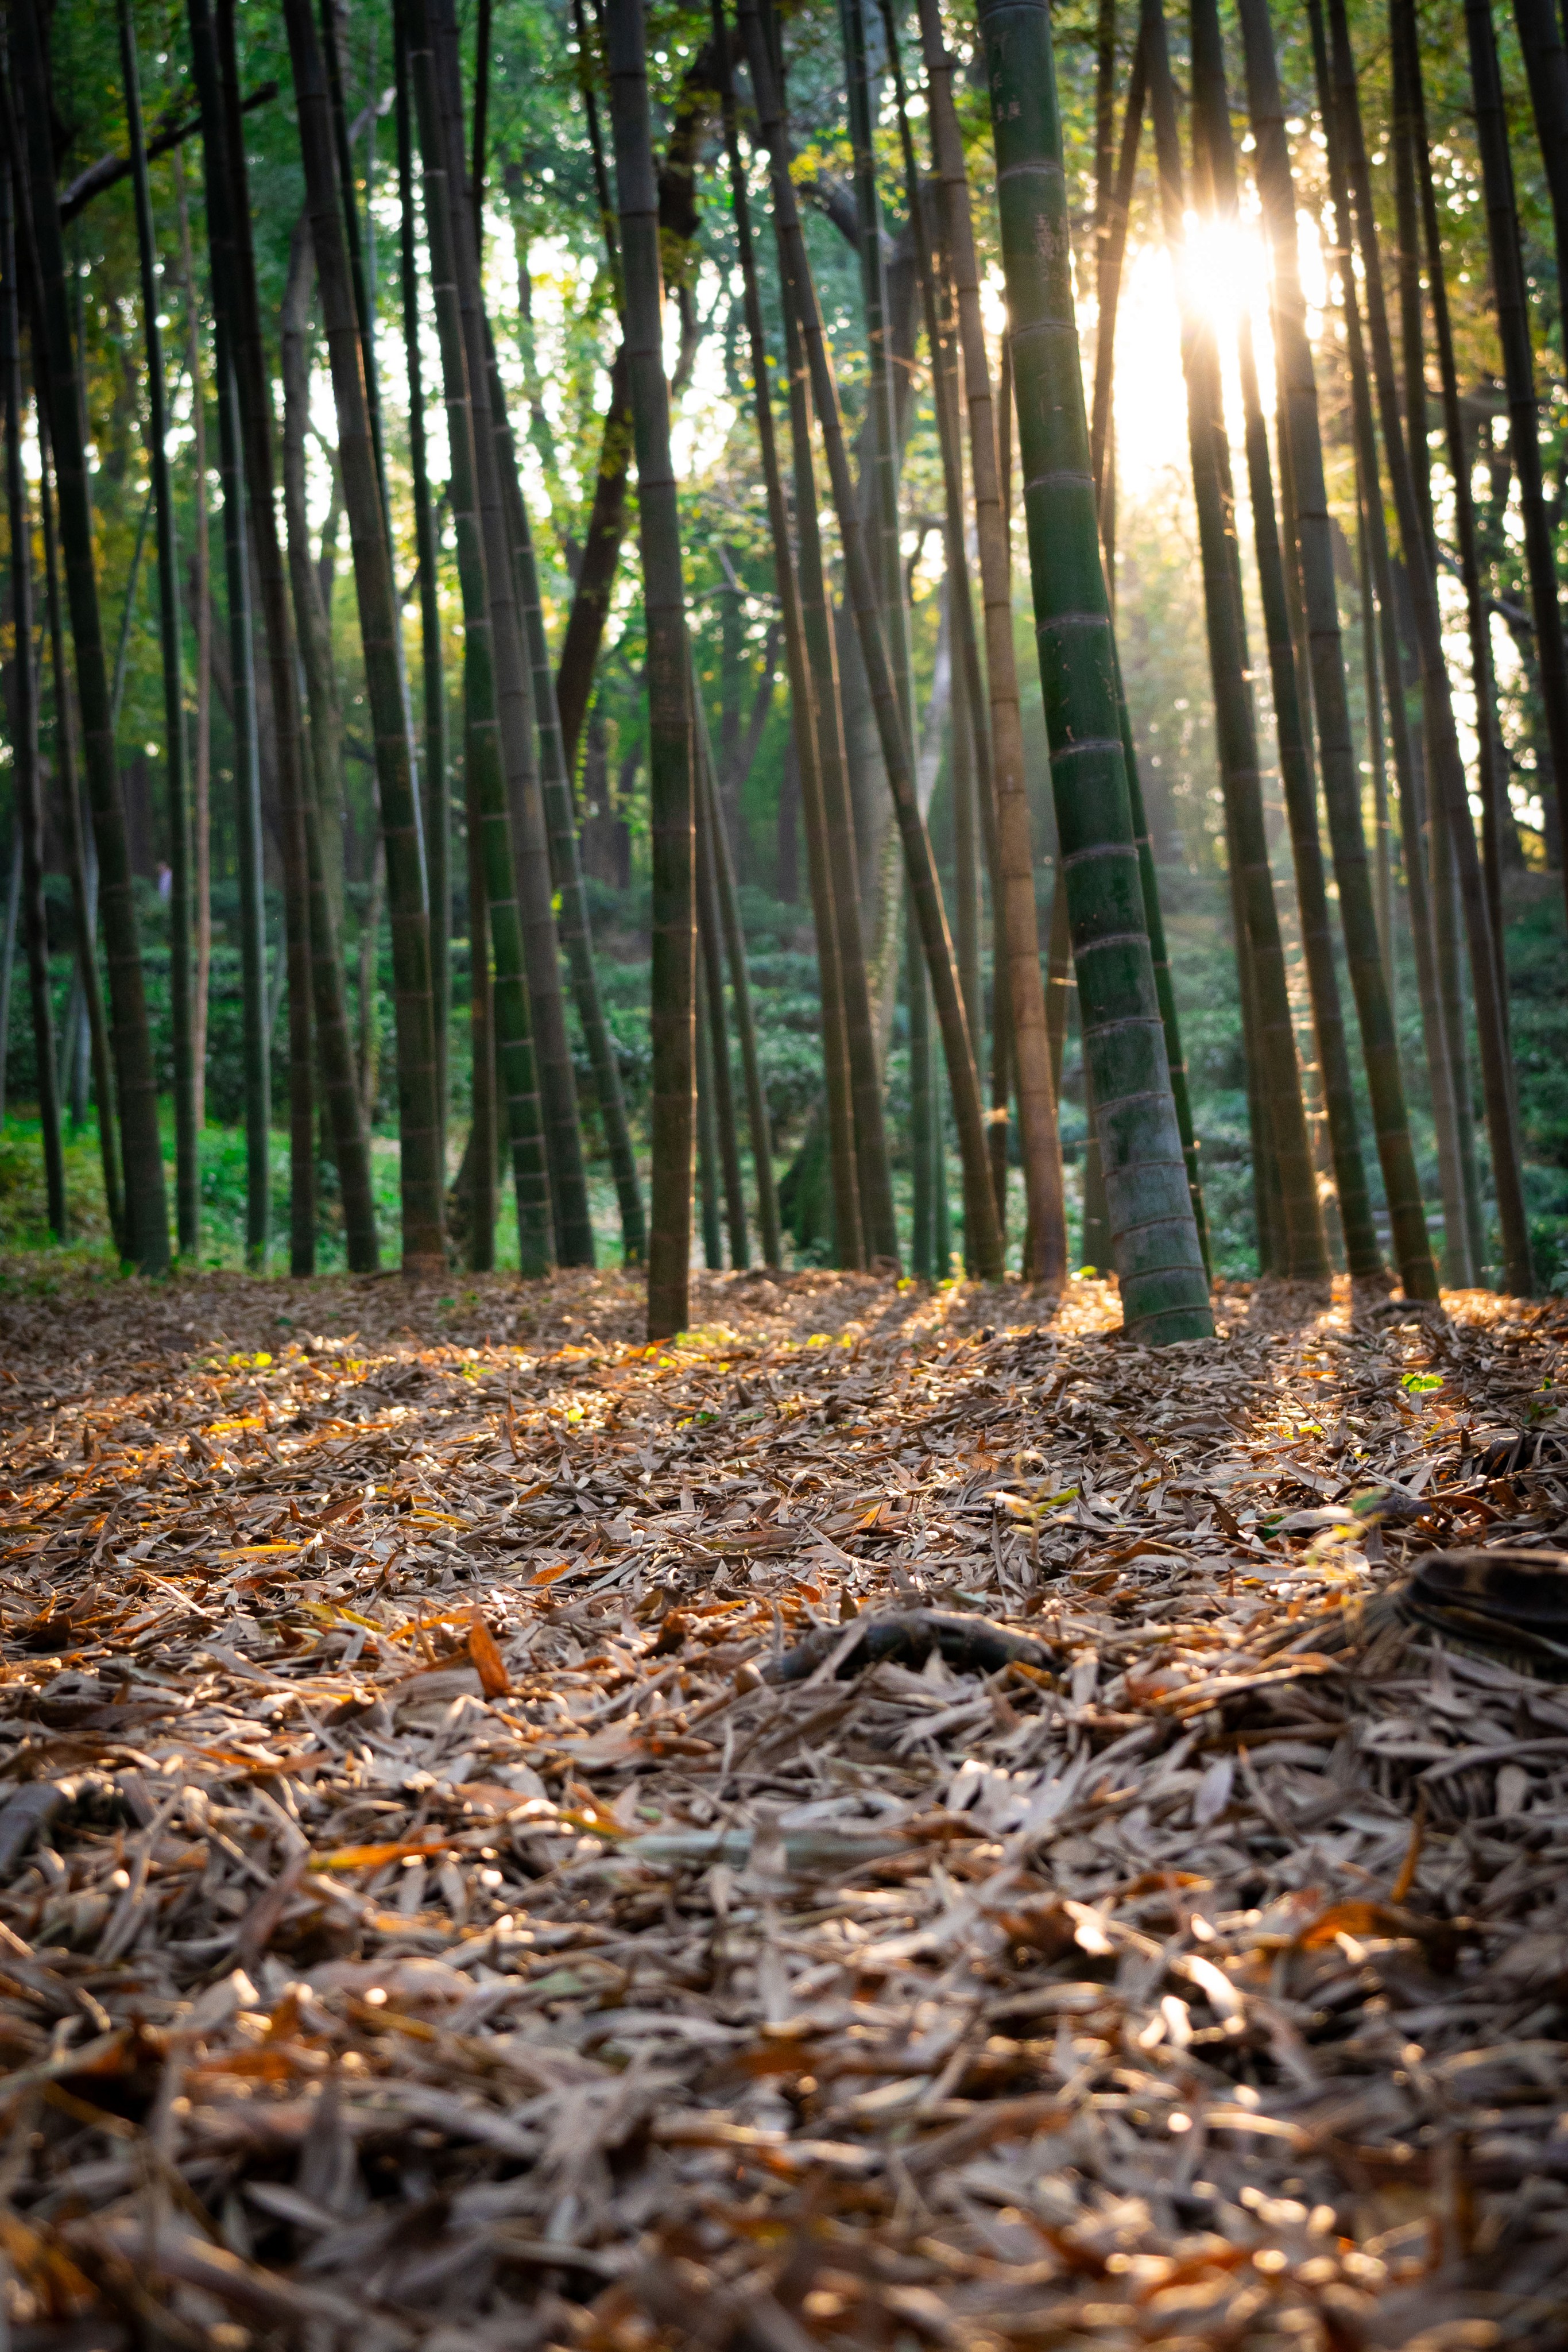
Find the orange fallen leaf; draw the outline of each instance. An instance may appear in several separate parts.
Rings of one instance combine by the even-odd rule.
[[[468,1631],[468,1654],[479,1675],[482,1692],[486,1699],[510,1695],[513,1687],[500,1651],[481,1615],[476,1612]]]

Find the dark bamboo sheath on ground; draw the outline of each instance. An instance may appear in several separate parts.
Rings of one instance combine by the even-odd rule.
[[[1077,966],[1084,1041],[1107,1179],[1115,1262],[1127,1330],[1151,1343],[1209,1335],[1214,1323],[1177,1120],[1150,945],[1118,702],[1118,675],[1100,549],[1071,272],[1071,244],[1049,14],[1044,0],[980,0],[980,29],[986,50],[1039,651],[1058,826]]]
[[[592,1237],[553,901],[547,829],[536,754],[530,695],[503,487],[502,433],[510,429],[490,397],[488,339],[481,281],[476,217],[471,201],[453,209],[452,232],[473,425],[475,472],[491,610],[496,705],[511,816],[535,1060],[547,1147],[556,1258],[564,1265],[592,1264]],[[435,0],[429,14],[434,29],[436,81],[451,185],[462,184],[464,130],[456,26],[450,6]]]
[[[1395,134],[1404,140],[1417,194],[1435,337],[1460,571],[1465,592],[1473,686],[1477,700],[1483,843],[1488,898],[1506,1012],[1506,973],[1503,966],[1500,824],[1508,791],[1506,759],[1498,731],[1488,604],[1483,592],[1471,478],[1459,395],[1458,373],[1427,133],[1417,25],[1413,0],[1392,0],[1391,23],[1396,85],[1406,102],[1396,113]],[[1568,123],[1565,120],[1562,164],[1568,174]]]
[[[37,257],[42,379],[55,457],[60,530],[83,730],[84,760],[99,873],[99,900],[108,962],[117,1097],[123,1153],[126,1253],[143,1272],[162,1273],[169,1264],[169,1242],[156,1086],[130,858],[119,780],[94,557],[91,502],[56,189],[47,62],[37,0],[20,0],[11,17],[12,53],[25,150],[18,150],[13,123],[13,153],[25,152],[32,249]]]
[[[1398,395],[1384,297],[1377,231],[1343,0],[1330,0],[1334,88],[1345,142],[1352,196],[1367,293],[1369,332],[1389,471],[1404,556],[1421,671],[1433,784],[1454,850],[1463,906],[1506,1285],[1517,1296],[1531,1296],[1533,1281],[1529,1227],[1521,1178],[1519,1138],[1497,961],[1453,712],[1436,586],[1399,416]],[[1568,668],[1563,670],[1564,719],[1568,723]],[[1553,593],[1552,615],[1563,642]],[[1563,754],[1568,760],[1568,726],[1565,722]]]
[[[497,436],[516,573],[517,594],[530,669],[550,868],[559,911],[557,934],[565,947],[573,995],[590,1060],[603,1131],[616,1184],[625,1264],[641,1265],[647,1252],[644,1211],[615,1045],[605,1016],[594,958],[571,789],[556,701],[532,535],[508,424]],[[504,420],[507,412],[493,344],[487,335],[492,414]],[[592,1234],[574,1237],[578,1255],[562,1263],[592,1263]]]
[[[1002,503],[995,409],[986,347],[967,169],[952,92],[952,62],[946,47],[937,0],[921,0],[919,22],[945,211],[945,239],[956,292],[967,407],[973,484],[984,607],[990,745],[1001,890],[996,953],[1004,958],[1031,1252],[1027,1276],[1056,1286],[1066,1278],[1067,1240],[1057,1108],[1051,1080],[1034,887],[1034,858],[1013,629],[1007,523]]]
[[[247,552],[255,566],[273,695],[278,830],[283,871],[288,1040],[289,1267],[295,1276],[314,1272],[316,1189],[316,1107],[311,1032],[312,973],[311,913],[305,805],[308,791],[298,711],[298,680],[281,583],[272,476],[272,420],[261,365],[259,315],[247,316],[242,288],[243,255],[251,252],[245,158],[232,156],[219,37],[209,0],[189,0],[191,40],[207,160],[207,222],[214,302],[225,329],[247,520]],[[267,407],[257,406],[258,383]]]
[[[222,500],[231,688],[236,855],[240,917],[246,1182],[246,1265],[254,1271],[264,1267],[271,1238],[270,1153],[271,1095],[263,842],[249,543],[239,442],[239,424],[226,327],[220,309],[214,321],[214,392],[219,421],[219,483]],[[209,157],[209,186],[212,170],[222,166]]]
[[[1502,355],[1513,460],[1518,484],[1542,701],[1565,834],[1568,830],[1568,635],[1564,632],[1551,516],[1546,508],[1527,289],[1495,32],[1489,0],[1466,0],[1465,11],[1477,137],[1482,167],[1496,320]],[[1568,163],[1559,152],[1549,162],[1554,208]],[[1542,150],[1563,137],[1563,122],[1553,119]],[[1461,889],[1469,901],[1463,844],[1458,843]],[[1552,76],[1552,87],[1561,89],[1562,74]],[[1482,1029],[1483,1071],[1488,1045]],[[1568,890],[1567,858],[1563,879]]]
[[[1539,149],[1551,199],[1560,290],[1568,281],[1568,48],[1555,0],[1513,0],[1515,21],[1525,62]]]
[[[402,295],[404,355],[408,383],[410,461],[420,593],[424,743],[423,832],[428,895],[433,1015],[437,1068],[437,1103],[444,1156],[449,1100],[448,1058],[451,996],[451,815],[445,698],[439,600],[439,539],[430,486],[419,312],[417,241],[414,211],[413,136],[405,28],[400,6],[394,24]]]
[[[747,333],[754,406],[783,629],[792,735],[800,775],[819,968],[824,1075],[836,1229],[855,1231],[860,1216],[854,1104],[844,1013],[834,877],[828,853],[819,746],[818,711],[786,505],[772,404],[744,163],[739,146],[723,0],[714,0],[714,39]],[[768,1223],[763,1224],[764,1251],[769,1264],[777,1264],[779,1243],[775,1194],[770,1255]],[[881,1095],[873,1060],[873,1091],[877,1119],[881,1119]]]
[[[1328,898],[1308,730],[1292,643],[1265,419],[1260,396],[1249,322],[1244,314],[1238,332],[1249,492],[1260,588],[1268,646],[1281,766],[1296,882],[1299,920],[1346,1265],[1353,1277],[1376,1277],[1383,1269],[1359,1132],[1344,1019],[1333,952],[1333,919]]]
[[[327,80],[308,0],[284,0],[307,190],[339,430],[339,454],[350,527],[391,910],[396,1014],[403,1272],[413,1277],[433,1277],[444,1271],[444,1174],[431,979],[430,936],[419,807],[397,650],[400,620],[364,373],[364,356],[340,208]]]
[[[831,363],[806,253],[780,119],[776,82],[754,5],[743,0],[740,20],[758,99],[762,137],[770,155],[775,211],[787,244],[791,302],[798,316],[826,447],[850,592],[892,796],[903,842],[907,877],[942,1031],[964,1173],[966,1255],[980,1279],[996,1280],[1002,1273],[1001,1235],[990,1179],[984,1112],[942,900],[925,828],[916,801],[911,752],[899,713],[896,681],[878,622],[876,593],[852,482]]]
[[[0,399],[4,404],[5,457],[14,635],[14,733],[11,746],[15,832],[22,850],[22,899],[48,1225],[57,1241],[65,1238],[67,1209],[59,1096],[55,1055],[43,876],[44,841],[38,736],[38,669],[34,652],[33,552],[22,456],[24,392],[21,362],[21,310],[12,175],[8,158],[0,163]]]
[[[1382,492],[1376,433],[1362,327],[1360,296],[1350,258],[1351,218],[1343,127],[1333,101],[1320,7],[1310,9],[1322,110],[1326,131],[1330,188],[1335,215],[1335,242],[1330,257],[1338,278],[1345,335],[1362,514],[1375,596],[1391,747],[1399,797],[1407,911],[1415,956],[1427,1069],[1437,1146],[1446,1235],[1464,1232],[1463,1181],[1448,1034],[1444,1020],[1432,917],[1424,761],[1411,728],[1405,690],[1403,657]]]
[[[537,1080],[494,675],[491,599],[476,480],[476,425],[459,293],[456,247],[462,199],[460,169],[452,171],[439,97],[426,0],[407,0],[405,21],[422,163],[432,287],[442,359],[451,470],[449,496],[456,544],[465,630],[465,756],[469,845],[470,951],[475,976],[476,1144],[470,1169],[475,1214],[470,1242],[478,1265],[491,1260],[496,1142],[489,1089],[492,1057],[506,1105],[506,1131],[512,1155],[521,1272],[542,1275],[552,1262],[549,1183]],[[495,975],[488,984],[485,934],[486,910]]]
[[[670,404],[663,356],[664,297],[642,0],[606,0],[605,22],[619,219],[625,278],[625,339],[630,365],[647,639],[653,887],[651,1182],[647,1331],[651,1340],[671,1337],[688,1322],[695,986],[695,750],[676,488],[670,455]]]
[[[1277,1272],[1297,1279],[1323,1280],[1328,1273],[1263,817],[1221,384],[1217,343],[1188,284],[1179,137],[1160,0],[1144,0],[1142,39],[1157,156],[1165,239],[1176,269],[1189,414],[1189,446],[1201,551],[1207,628],[1236,909],[1246,949],[1241,971],[1249,1003],[1255,1085],[1267,1124],[1267,1162],[1278,1171],[1282,1230]],[[1200,210],[1228,220],[1234,215],[1234,179],[1218,16],[1195,0],[1192,21],[1196,169]]]
[[[74,743],[70,687],[65,655],[63,599],[50,470],[52,454],[44,417],[40,415],[40,504],[45,555],[45,586],[53,697],[55,768],[68,856],[78,973],[88,1021],[92,1081],[98,1111],[99,1154],[110,1232],[120,1255],[126,1255],[124,1200],[114,1098],[113,1065],[99,969],[87,875],[87,847]]]
[[[200,1185],[193,1024],[192,924],[192,842],[184,728],[181,622],[172,488],[167,449],[168,416],[162,341],[154,225],[142,120],[135,35],[130,0],[119,0],[120,37],[137,223],[150,412],[148,438],[154,497],[159,572],[159,618],[164,706],[164,747],[170,870],[169,964],[176,1163],[176,1235],[182,1255],[200,1247]]]
[[[1103,577],[1113,621],[1115,509],[1113,419],[1114,341],[1127,223],[1136,172],[1138,137],[1146,94],[1146,74],[1141,37],[1136,46],[1116,187],[1104,208],[1096,336],[1095,391],[1098,438],[1091,432],[1091,473],[1103,549]],[[1117,657],[1116,695],[1126,782],[1136,844],[1145,916],[1166,1045],[1166,1059],[1193,1211],[1206,1272],[1212,1280],[1211,1255],[1200,1172],[1199,1147],[1192,1115],[1188,1078],[1160,904],[1157,877],[1128,708]],[[1099,1142],[1090,1134],[1084,1191],[1087,1200],[1091,1166],[1098,1188]],[[1062,1030],[1056,1029],[1052,1045],[1053,1085],[1060,1080]],[[1085,1244],[1084,1255],[1096,1264],[1108,1254],[1101,1247],[1099,1259]],[[1066,898],[1061,898],[1060,920],[1066,923]],[[1065,968],[1066,934],[1061,942]]]
[[[1273,275],[1273,323],[1286,425],[1282,444],[1303,599],[1322,776],[1343,931],[1397,1264],[1407,1297],[1434,1298],[1437,1286],[1411,1143],[1397,1050],[1379,940],[1362,820],[1359,769],[1352,730],[1333,571],[1333,545],[1318,419],[1316,383],[1298,268],[1295,194],[1267,0],[1240,0],[1256,173]]]

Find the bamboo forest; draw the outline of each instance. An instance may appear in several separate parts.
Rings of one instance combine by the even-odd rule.
[[[1568,2332],[1568,0],[105,0],[0,1],[0,2352],[1562,2352]]]

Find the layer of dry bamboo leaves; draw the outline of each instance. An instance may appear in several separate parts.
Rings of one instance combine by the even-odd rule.
[[[1568,1310],[1450,1293],[1448,1312],[1221,1293],[1222,1339],[1151,1353],[1121,1339],[1113,1295],[1081,1282],[1049,1322],[1019,1290],[920,1292],[848,1275],[707,1280],[703,1330],[648,1350],[632,1280],[601,1274],[436,1299],[386,1282],[322,1281],[293,1294],[233,1278],[7,1301],[0,1314],[5,1686],[0,1697],[0,2252],[15,2352],[267,2346],[633,2352],[644,2346],[1406,2347],[1562,2347],[1568,2272],[1568,1691],[1386,1628],[1358,1643],[1281,1651],[1281,1633],[1443,1544],[1552,1544],[1568,1517],[1553,1406]],[[1033,1636],[1044,1664],[854,1664],[852,1613],[915,1597]],[[779,1682],[778,1655],[817,1629],[819,1670]],[[1500,1476],[1492,1430],[1546,1432]]]

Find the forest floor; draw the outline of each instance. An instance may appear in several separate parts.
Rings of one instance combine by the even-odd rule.
[[[645,1349],[637,1286],[619,1273],[408,1290],[398,1280],[44,1282],[17,1267],[0,1307],[0,2271],[15,2352],[352,2346],[353,2352],[955,2347],[1462,2352],[1568,2340],[1568,1690],[1419,1637],[1365,1601],[1425,1551],[1486,1540],[1550,1546],[1568,1525],[1565,1307],[1450,1294],[1442,1311],[1223,1289],[1220,1340],[1152,1353],[1123,1339],[1113,1290],[1084,1281],[1050,1306],[1017,1288],[925,1290],[834,1274],[700,1278],[700,1329]],[[1543,1431],[1533,1466],[1496,1473],[1495,1429]]]

